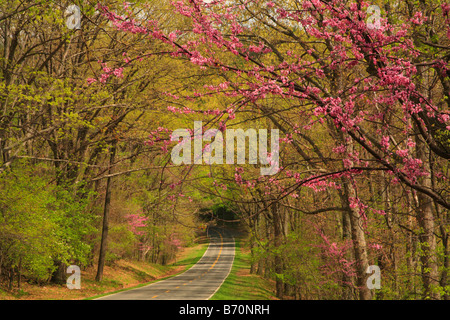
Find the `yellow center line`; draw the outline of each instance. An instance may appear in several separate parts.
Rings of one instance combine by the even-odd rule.
[[[213,268],[215,268],[214,267],[218,261],[221,255],[223,248],[223,239],[222,235],[218,232],[219,235],[221,239],[221,244],[220,249],[218,255],[216,259],[209,269],[209,270]],[[208,272],[206,270],[201,276],[194,279],[195,280],[201,277]],[[153,299],[159,296],[157,295],[156,295],[151,298]],[[180,286],[175,287],[175,289],[181,288],[180,287]],[[170,291],[171,290],[167,290],[166,293],[169,293]],[[186,285],[189,283],[185,283],[182,285]],[[192,280],[188,281],[190,282],[194,281]]]
[[[216,259],[212,265],[209,269],[212,269],[218,261],[220,257],[223,247],[223,238],[221,234],[219,233],[218,233],[221,239],[221,246],[219,252],[219,253]]]

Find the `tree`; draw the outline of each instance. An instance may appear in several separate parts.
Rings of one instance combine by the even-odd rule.
[[[230,112],[219,112],[217,118],[229,115],[225,122],[229,122],[240,113],[246,112],[269,118],[285,130],[287,141],[292,144],[305,163],[286,176],[286,169],[275,177],[285,185],[274,197],[275,201],[281,201],[301,187],[327,185],[335,186],[338,179],[342,185],[340,208],[344,208],[349,216],[350,229],[357,269],[358,286],[361,299],[370,299],[371,295],[365,286],[365,270],[368,265],[367,245],[363,224],[369,212],[382,212],[368,206],[363,199],[364,173],[386,173],[394,183],[398,183],[417,197],[418,210],[416,217],[421,233],[424,297],[439,298],[437,291],[434,228],[435,215],[430,204],[445,210],[449,209],[447,176],[444,169],[450,156],[450,150],[442,133],[449,130],[448,95],[446,74],[448,69],[447,52],[448,6],[435,3],[422,3],[420,12],[409,3],[397,3],[397,8],[383,7],[390,19],[380,18],[376,25],[368,22],[367,4],[360,1],[271,1],[266,3],[259,1],[243,1],[233,4],[224,1],[208,2],[190,0],[174,4],[176,13],[191,20],[191,29],[167,32],[158,26],[157,21],[150,21],[147,27],[137,31],[159,40],[167,46],[171,56],[188,60],[202,69],[216,71],[225,81],[206,86],[187,98],[198,99],[207,95],[221,95],[230,99],[226,107]],[[319,142],[313,132],[328,132],[334,140],[330,143],[335,154],[326,157],[323,150],[331,146]],[[110,16],[119,29],[129,31],[133,28],[126,20]],[[435,185],[429,183],[437,170],[440,178]],[[303,151],[305,147],[311,148],[316,157],[313,167],[311,153]],[[427,68],[428,76],[420,69]]]

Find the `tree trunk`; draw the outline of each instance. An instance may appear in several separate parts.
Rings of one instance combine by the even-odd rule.
[[[99,255],[98,266],[96,277],[96,281],[101,282],[103,277],[103,271],[105,263],[106,257],[107,246],[107,242],[109,227],[109,216],[111,196],[111,177],[108,177],[107,179],[105,199],[104,205],[103,222],[101,243]],[[110,162],[108,171],[108,175],[112,173],[112,167],[114,163],[116,151],[116,144],[114,143],[111,151],[110,158]]]
[[[354,255],[356,263],[357,279],[357,283],[360,300],[372,300],[372,294],[367,286],[367,281],[368,275],[366,271],[369,265],[368,260],[366,240],[363,228],[363,220],[361,216],[359,208],[356,207],[352,208],[348,202],[348,212],[350,219],[351,236],[353,243]],[[344,192],[347,198],[347,199],[356,198],[356,191],[349,181],[344,181]]]
[[[21,288],[21,278],[22,262],[22,257],[20,257],[19,260],[18,270],[16,271],[18,271],[17,286],[18,290],[22,289]]]
[[[444,234],[443,237],[444,257],[443,270],[441,276],[440,285],[443,289],[444,288],[448,285],[448,270],[450,265],[449,256],[448,238],[448,234]],[[449,294],[447,292],[449,291],[445,291],[443,298],[445,300],[450,300]]]
[[[439,285],[438,267],[436,253],[435,221],[433,211],[433,201],[427,196],[419,192],[417,195],[418,210],[417,211],[417,219],[420,230],[419,236],[420,256],[422,267],[422,279],[424,288],[423,297],[425,299],[440,299],[439,294],[436,290]],[[424,170],[431,173],[429,159],[425,144],[417,137],[416,142],[417,158],[421,160],[424,166]],[[420,184],[427,188],[432,188],[431,176],[429,175],[418,178]]]
[[[14,268],[11,266],[9,270],[9,275],[8,286],[8,290],[11,291],[12,291],[13,287],[14,273]]]
[[[52,275],[51,280],[52,283],[59,284],[61,285],[66,283],[67,277],[66,271],[67,265],[60,261],[55,261],[55,266],[56,264],[57,268]]]
[[[436,241],[434,233],[434,218],[431,206],[431,199],[418,193],[418,198],[419,206],[417,214],[418,223],[421,231],[419,235],[420,255],[422,266],[422,279],[424,287],[423,298],[426,299],[439,299],[439,293],[435,290],[439,284],[438,279],[438,267],[436,259]]]
[[[411,275],[406,279],[407,283],[407,287],[409,294],[416,295],[417,288],[416,287],[416,280],[414,275],[416,274],[417,266],[416,252],[417,248],[417,238],[415,234],[412,230],[414,230],[415,226],[414,220],[411,214],[407,218],[407,226],[411,231],[408,235],[408,240],[406,244],[406,252],[409,253],[406,258],[407,274]],[[413,206],[414,198],[410,192],[407,196],[408,207],[408,212],[414,212]]]
[[[417,220],[420,228],[419,239],[420,258],[422,266],[422,279],[424,288],[423,295],[423,299],[439,299],[440,295],[436,289],[439,285],[438,264],[436,253],[435,220],[433,212],[433,200],[421,192],[417,192],[417,199],[418,206],[417,215]],[[430,174],[426,176],[417,177],[418,184],[427,189],[432,189],[431,168],[428,148],[426,143],[421,139],[420,135],[416,135],[416,157],[422,161],[424,170]],[[418,84],[419,91],[426,97],[430,98],[429,93],[423,88],[428,88],[430,81],[430,74],[421,65],[418,69],[418,73],[422,75],[422,83]],[[420,132],[416,124],[415,129],[416,132]]]
[[[276,274],[276,295],[280,298],[282,298],[284,294],[284,285],[282,279],[277,275],[281,275],[283,272],[283,260],[281,255],[278,250],[282,243],[282,223],[280,214],[280,210],[278,202],[274,202],[270,207],[272,212],[274,233],[274,246],[278,253],[274,256],[274,271]]]
[[[342,277],[343,285],[343,289],[342,296],[343,300],[352,300],[354,297],[353,292],[352,285],[354,282],[353,277],[345,273],[343,273]],[[351,239],[351,228],[350,215],[348,211],[343,211],[341,215],[342,221],[342,238],[344,241],[348,239]],[[351,261],[351,257],[346,257]]]

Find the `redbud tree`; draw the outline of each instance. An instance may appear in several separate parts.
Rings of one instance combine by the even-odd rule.
[[[333,192],[350,217],[357,282],[361,299],[368,299],[372,296],[365,286],[365,271],[369,264],[366,221],[369,215],[390,215],[390,207],[364,198],[368,177],[376,177],[375,183],[400,190],[420,228],[419,239],[424,248],[421,256],[424,296],[438,298],[438,260],[435,255],[437,243],[434,233],[450,209],[448,161],[450,157],[450,65],[450,5],[439,1],[422,2],[415,6],[401,2],[388,4],[338,0],[298,0],[268,1],[252,0],[224,1],[185,0],[172,2],[174,19],[184,19],[187,27],[173,30],[149,16],[145,23],[139,22],[131,14],[119,16],[100,3],[97,9],[110,19],[116,28],[133,34],[140,33],[164,43],[167,50],[156,54],[166,54],[204,72],[213,72],[216,77],[207,84],[175,93],[167,92],[167,98],[174,102],[167,107],[169,111],[203,119],[223,130],[231,123],[253,119],[265,119],[264,124],[282,131],[281,168],[277,174],[266,177],[246,176],[241,167],[234,174],[235,184],[246,188],[254,187],[259,183],[265,183],[272,202],[278,202],[297,197],[303,188]],[[207,109],[189,107],[179,101],[189,102],[189,106],[212,97],[220,97],[223,107]],[[149,47],[149,52],[143,52],[137,57],[130,57],[130,64],[155,54]],[[310,212],[326,212],[332,208],[309,208]],[[123,69],[111,69],[111,74],[127,72],[126,64]],[[447,233],[441,228],[443,242],[446,251]],[[99,81],[107,81],[108,76],[103,76]]]

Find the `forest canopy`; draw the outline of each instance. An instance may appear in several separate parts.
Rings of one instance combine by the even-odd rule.
[[[136,1],[0,1],[0,276],[7,281],[12,273],[22,273],[29,281],[63,283],[65,268],[70,264],[85,266],[98,265],[97,279],[101,282],[103,265],[124,258],[165,264],[182,247],[193,242],[199,226],[212,219],[238,221],[247,233],[247,244],[252,257],[250,271],[273,280],[277,297],[301,299],[449,299],[450,119],[450,4],[440,0],[403,1],[317,0],[228,0]],[[226,134],[232,128],[248,135],[230,152],[237,160],[227,162]],[[382,287],[375,290],[366,285],[374,265],[381,269]],[[181,139],[190,146],[178,155],[194,161],[174,161],[172,152]],[[251,140],[265,131],[270,134],[252,150]],[[212,157],[211,147],[217,162],[195,161],[199,154]],[[276,161],[276,170],[266,175],[260,173]]]

